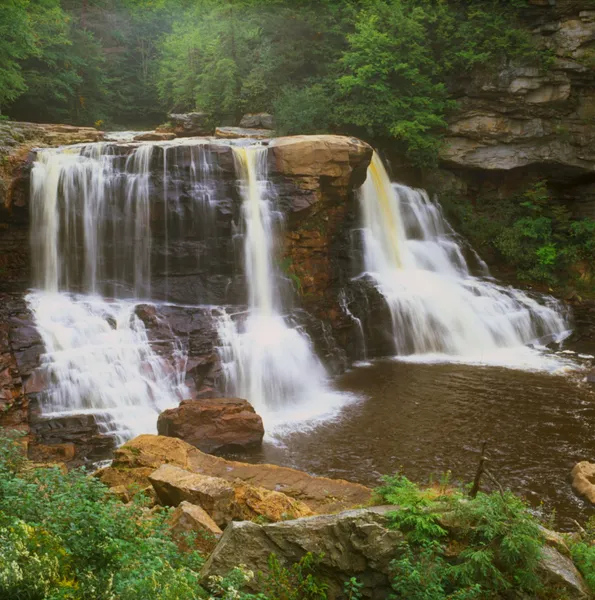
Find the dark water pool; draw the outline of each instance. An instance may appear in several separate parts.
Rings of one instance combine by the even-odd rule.
[[[488,441],[489,468],[501,484],[524,496],[531,504],[547,513],[555,512],[557,527],[574,528],[573,519],[583,521],[595,511],[573,493],[569,481],[570,470],[580,460],[595,460],[595,393],[575,377],[526,372],[494,367],[483,367],[454,364],[413,364],[387,360],[352,369],[336,383],[340,389],[358,394],[361,399],[343,409],[339,416],[308,431],[287,433],[279,436],[279,444],[267,443],[257,455],[244,456],[240,459],[295,467],[319,475],[343,478],[375,486],[381,475],[399,470],[411,479],[421,482],[450,470],[453,480],[469,482],[474,475],[482,442]]]

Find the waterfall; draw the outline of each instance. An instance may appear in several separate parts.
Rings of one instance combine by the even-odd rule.
[[[67,414],[92,413],[102,431],[115,437],[118,444],[137,434],[155,431],[158,412],[176,405],[187,391],[183,383],[183,360],[170,366],[151,349],[144,324],[135,314],[136,300],[150,296],[151,272],[150,168],[155,146],[147,143],[136,147],[126,156],[120,155],[108,143],[38,151],[31,178],[31,240],[35,290],[27,299],[45,346],[41,367],[49,384],[41,402],[42,415],[49,418]],[[128,299],[109,301],[103,298],[111,295]]]
[[[288,325],[281,309],[275,281],[276,273],[272,262],[275,234],[274,191],[269,184],[267,172],[267,147],[240,147],[233,148],[236,167],[240,182],[244,236],[245,271],[249,295],[248,315],[222,315],[219,326],[219,336],[222,342],[221,353],[228,394],[248,399],[263,418],[268,431],[272,427],[297,421],[303,421],[329,413],[346,400],[346,396],[330,391],[326,370],[315,354],[310,339],[299,329]]]
[[[551,298],[546,298],[545,306],[520,290],[500,285],[486,275],[487,267],[480,261],[481,276],[473,276],[460,241],[443,216],[439,205],[431,201],[425,192],[391,182],[379,156],[375,152],[360,194],[360,200],[363,224],[364,270],[370,276],[389,307],[396,355],[407,356],[447,355],[470,361],[536,365],[540,359],[525,346],[562,339],[567,333],[568,327],[560,306]]]

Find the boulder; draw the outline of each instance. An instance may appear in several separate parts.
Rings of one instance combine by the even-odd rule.
[[[267,139],[275,136],[273,130],[252,128],[232,127],[217,127],[215,131],[215,137],[223,139],[239,139],[243,138],[260,139]]]
[[[275,129],[275,121],[273,115],[266,113],[248,113],[243,116],[239,125],[240,128],[249,128],[271,130]]]
[[[194,546],[203,554],[210,554],[216,545],[223,532],[205,511],[199,506],[183,501],[172,514],[170,520],[170,531],[182,549],[187,549],[187,534],[194,534]]]
[[[273,522],[309,516],[314,513],[303,503],[277,491],[272,491],[244,483],[237,479],[234,483],[234,495],[237,508],[236,517],[243,520],[252,520],[260,517]]]
[[[168,141],[176,138],[176,133],[160,132],[154,131],[152,132],[147,132],[136,135],[133,139],[133,141]]]
[[[321,177],[332,178],[334,186],[359,186],[365,181],[368,166],[372,156],[373,150],[368,144],[356,138],[336,135],[302,135],[277,138],[272,141],[270,146],[274,159],[276,171],[286,176],[295,177]]]
[[[125,480],[132,480],[143,488],[150,484],[148,476],[162,465],[170,464],[191,472],[221,478],[229,482],[233,482],[238,479],[252,485],[273,491],[277,491],[302,502],[315,513],[333,512],[368,504],[371,499],[371,490],[361,485],[345,481],[313,476],[294,469],[265,464],[251,464],[232,461],[204,453],[180,439],[146,434],[139,436],[116,450],[112,465],[99,472],[97,476],[109,486],[113,480],[120,484]]]
[[[571,470],[572,482],[572,486],[575,491],[593,504],[595,504],[595,464],[585,461],[581,461]]]
[[[161,503],[168,506],[178,506],[181,502],[185,501],[198,505],[204,509],[218,525],[223,526],[231,521],[235,512],[234,488],[229,483],[220,478],[193,473],[171,465],[163,465],[148,477]]]
[[[542,550],[542,555],[538,567],[538,572],[542,580],[550,590],[554,589],[559,591],[559,595],[553,595],[550,597],[561,598],[565,598],[569,600],[577,600],[590,598],[591,596],[585,582],[573,562],[569,557],[563,555],[552,546],[546,545]]]
[[[159,416],[157,425],[158,433],[165,436],[180,438],[205,452],[224,451],[255,448],[261,445],[264,434],[264,427],[261,417],[256,414],[252,406],[245,400],[234,398],[217,398],[205,400],[184,400],[178,407],[164,411]]]
[[[389,529],[386,514],[395,507],[375,507],[270,524],[261,525],[251,522],[233,522],[227,527],[222,538],[202,570],[201,575],[205,577],[223,575],[239,564],[243,564],[255,572],[267,573],[269,556],[273,552],[284,566],[297,562],[307,553],[324,554],[319,569],[320,575],[329,586],[328,595],[329,600],[341,597],[344,583],[355,576],[364,584],[363,597],[384,600],[390,595],[389,577],[391,561],[396,557],[396,548],[403,537],[400,532]],[[255,591],[258,582],[252,582]]]
[[[198,112],[189,112],[191,113],[173,114],[168,115],[170,126],[166,127],[161,127],[156,130],[158,132],[172,132],[178,137],[182,137],[205,136],[212,135],[214,129],[210,123],[210,118],[206,113]]]

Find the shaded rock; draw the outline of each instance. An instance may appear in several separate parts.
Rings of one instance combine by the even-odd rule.
[[[240,449],[248,449],[260,446],[264,435],[264,427],[261,417],[256,414],[252,406],[245,400],[234,398],[217,398],[210,400],[183,400],[177,408],[166,410],[159,415],[157,426],[158,434],[180,438],[205,452]]]
[[[595,464],[585,461],[581,461],[571,470],[572,482],[572,486],[575,491],[593,504],[595,504]]]
[[[133,139],[135,141],[168,141],[176,138],[176,134],[172,133],[154,131],[154,132],[143,133],[135,136]]]
[[[250,464],[227,460],[204,453],[180,439],[162,436],[141,435],[125,444],[115,451],[113,464],[101,472],[100,479],[109,485],[109,481],[122,480],[118,477],[124,472],[126,478],[145,482],[143,486],[149,485],[147,470],[155,470],[164,464],[171,464],[194,473],[222,478],[229,482],[239,479],[252,485],[274,491],[278,491],[304,503],[315,513],[332,512],[368,503],[371,498],[371,490],[361,485],[339,480],[312,476],[298,470],[266,464]]]
[[[222,139],[239,139],[243,138],[262,139],[267,139],[275,136],[273,130],[252,128],[234,127],[217,127],[215,131],[215,137]]]
[[[194,534],[194,546],[203,554],[210,554],[215,547],[223,532],[205,511],[199,506],[183,501],[176,509],[171,516],[170,521],[170,530],[178,543],[182,549],[188,549],[187,538],[187,534]]]
[[[191,113],[173,114],[168,115],[169,122],[171,125],[171,129],[167,128],[178,137],[207,136],[212,134],[214,129],[210,123],[209,117],[206,113],[198,112],[189,112]],[[155,131],[160,132],[164,131],[164,128],[159,128]]]
[[[387,598],[390,592],[389,577],[390,563],[396,556],[396,547],[403,537],[400,532],[389,529],[386,514],[395,507],[375,507],[272,524],[260,525],[248,521],[231,523],[226,529],[222,538],[201,572],[201,576],[224,575],[236,565],[243,564],[255,572],[268,572],[268,559],[271,553],[275,553],[281,563],[287,566],[297,562],[308,552],[315,554],[324,553],[319,570],[322,579],[329,584],[328,598],[332,600],[342,596],[344,582],[355,576],[365,585],[362,590],[364,597],[380,600]]]
[[[570,558],[561,554],[559,551],[552,547],[545,545],[542,550],[542,555],[538,567],[538,571],[541,578],[550,588],[554,588],[560,591],[560,595],[555,597],[566,598],[573,600],[585,599],[591,597],[587,587],[581,575]]]
[[[223,526],[231,521],[235,513],[234,498],[234,489],[229,483],[220,478],[193,473],[171,465],[163,465],[149,476],[149,480],[153,486],[160,501],[166,506],[178,506],[181,502],[185,501],[198,505],[204,509],[218,525]]]
[[[243,116],[239,125],[240,128],[249,128],[272,130],[275,128],[275,123],[273,115],[266,113],[248,113]]]

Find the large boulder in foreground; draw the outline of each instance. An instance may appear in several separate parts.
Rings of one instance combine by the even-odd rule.
[[[390,527],[389,513],[399,509],[394,506],[381,506],[264,525],[248,522],[233,522],[226,529],[220,541],[201,571],[202,577],[223,576],[239,564],[244,564],[250,571],[268,573],[268,558],[273,552],[282,565],[289,566],[299,561],[306,553],[323,554],[316,573],[328,586],[328,600],[344,599],[343,584],[354,576],[363,584],[362,598],[376,600],[384,600],[390,596],[391,561],[400,558],[399,542],[403,541],[402,533]],[[571,600],[587,599],[589,595],[584,581],[571,560],[549,544],[546,539],[537,573],[551,597]],[[466,544],[456,543],[456,529],[452,529],[452,552],[464,549]],[[255,592],[258,587],[258,580],[247,583]]]
[[[595,464],[585,461],[581,461],[571,470],[572,482],[572,486],[575,492],[587,499],[590,502],[595,505]]]
[[[328,598],[332,599],[341,597],[344,583],[352,577],[357,577],[364,585],[364,597],[385,600],[390,594],[389,577],[390,563],[396,556],[396,548],[403,537],[401,533],[388,528],[386,514],[395,507],[375,507],[270,524],[262,525],[247,521],[231,523],[226,529],[222,538],[202,570],[201,576],[224,575],[239,564],[243,564],[255,572],[267,573],[269,555],[274,553],[282,564],[289,565],[299,561],[306,553],[324,554],[319,570],[320,576],[329,585]]]
[[[117,485],[125,485],[127,480],[137,487],[145,487],[150,485],[148,477],[163,464],[174,465],[191,472],[221,478],[229,482],[240,480],[247,484],[273,491],[277,491],[302,502],[315,513],[323,513],[340,511],[369,503],[372,495],[371,490],[361,485],[345,481],[313,476],[294,469],[266,464],[250,464],[227,460],[204,453],[180,439],[162,436],[148,435],[141,435],[116,450],[112,465],[98,472],[97,476],[108,485],[117,481]]]
[[[157,425],[158,433],[161,435],[179,438],[206,452],[227,451],[256,448],[261,445],[264,434],[264,427],[261,416],[257,415],[250,403],[239,398],[216,398],[201,400],[183,400],[178,407],[164,411],[159,416]]]

